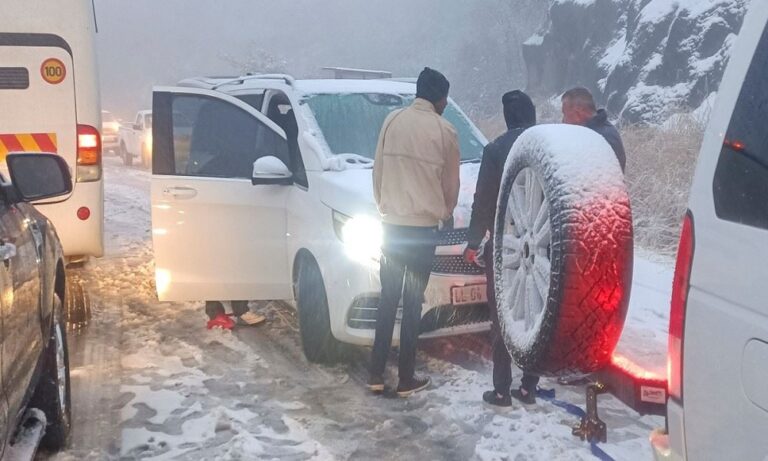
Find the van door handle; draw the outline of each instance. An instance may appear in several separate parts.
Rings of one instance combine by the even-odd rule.
[[[196,189],[188,187],[168,187],[163,190],[163,195],[172,197],[176,199],[189,199],[194,198],[197,194]]]

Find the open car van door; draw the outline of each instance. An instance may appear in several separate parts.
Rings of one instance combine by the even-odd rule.
[[[287,233],[286,202],[292,186],[290,180],[257,182],[254,178],[254,162],[267,156],[273,165],[276,158],[289,166],[287,143],[283,131],[265,116],[242,101],[215,91],[190,88],[156,88],[153,95],[153,171],[151,183],[152,226],[158,298],[165,301],[289,299],[291,292],[291,280],[287,258]]]

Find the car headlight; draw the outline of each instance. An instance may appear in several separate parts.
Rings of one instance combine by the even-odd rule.
[[[333,219],[334,229],[338,238],[343,242],[346,255],[351,259],[365,264],[376,263],[380,260],[382,243],[383,243],[383,229],[380,220],[368,215],[361,215],[350,217],[333,210]]]

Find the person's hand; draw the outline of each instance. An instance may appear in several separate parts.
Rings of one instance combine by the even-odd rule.
[[[464,258],[467,263],[472,264],[477,264],[477,256],[478,250],[473,248],[467,247],[464,251]]]

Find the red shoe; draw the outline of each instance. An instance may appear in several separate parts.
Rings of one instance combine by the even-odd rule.
[[[220,313],[215,317],[207,322],[207,327],[209,330],[215,328],[220,328],[228,330],[232,330],[235,325],[235,321],[229,316],[223,313]]]

